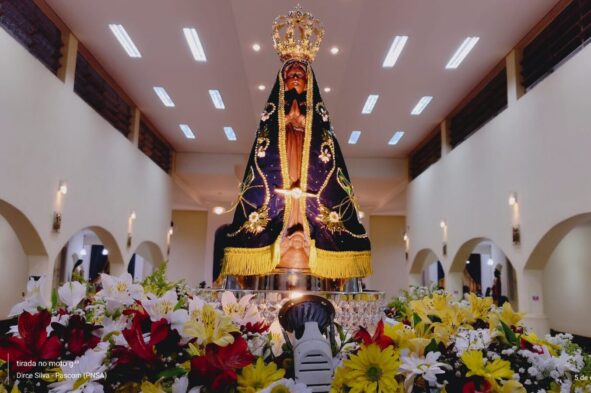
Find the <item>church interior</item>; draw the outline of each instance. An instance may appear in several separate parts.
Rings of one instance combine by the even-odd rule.
[[[101,273],[117,276],[128,273],[137,284],[164,268],[167,281],[183,280],[190,288],[217,290],[293,289],[294,280],[303,280],[303,289],[378,293],[388,302],[413,286],[445,291],[450,299],[489,298],[501,308],[505,302],[522,315],[523,326],[538,335],[567,333],[582,349],[591,350],[591,184],[589,180],[591,133],[591,0],[385,1],[301,0],[301,8],[323,23],[309,28],[318,40],[293,43],[272,34],[284,24],[305,22],[274,19],[298,5],[292,1],[0,0],[0,267],[0,319],[9,320],[34,281],[44,278],[48,297],[68,281],[100,282]],[[488,391],[538,391],[526,385],[513,389],[483,375]],[[338,390],[334,382],[331,392],[399,392],[384,381],[374,390]],[[591,379],[591,369],[572,373],[572,379]],[[221,392],[213,384],[201,392]],[[295,11],[294,18],[306,18],[308,14]],[[272,393],[301,391],[290,387]]]

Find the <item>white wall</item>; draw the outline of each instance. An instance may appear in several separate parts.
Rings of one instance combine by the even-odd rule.
[[[206,281],[211,284],[211,274],[206,276],[207,269],[211,272],[212,259],[205,260],[206,250],[206,239],[208,227],[208,222],[207,212],[201,211],[183,211],[175,210],[173,212],[172,219],[174,223],[174,233],[172,237],[167,273],[167,277],[171,280],[178,280],[185,279],[188,284],[196,287],[202,281]]]
[[[34,270],[52,275],[53,265],[57,255],[71,236],[83,228],[93,226],[103,228],[112,238],[110,258],[117,258],[127,264],[134,248],[143,241],[149,240],[159,245],[164,251],[171,211],[170,203],[171,179],[72,91],[70,85],[65,84],[50,72],[4,31],[0,29],[0,133],[0,199],[12,204],[26,216],[37,231],[46,250],[46,254],[36,259]],[[63,218],[61,231],[58,235],[51,230],[53,212],[57,205],[57,191],[60,180],[67,181],[68,191],[61,204]],[[133,210],[138,216],[134,224],[134,241],[130,250],[126,246],[128,218]],[[5,287],[1,287],[2,295],[13,292]],[[12,263],[4,269],[14,269]]]
[[[403,236],[406,227],[405,218],[398,216],[370,216],[368,229],[370,237],[372,249],[372,262],[373,274],[367,281],[368,288],[386,292],[388,297],[399,295],[401,289],[406,289],[409,284],[409,276],[405,269],[406,264],[405,255],[405,247]]]
[[[545,310],[548,317],[550,327],[560,331],[565,331],[585,336],[591,337],[591,315],[589,311],[588,302],[591,297],[591,223],[574,228],[560,243],[550,257],[549,261],[544,270],[543,280],[544,296],[547,300],[545,304]]]
[[[0,217],[0,271],[4,272],[0,276],[0,287],[2,295],[0,298],[0,319],[6,318],[12,306],[21,300],[21,293],[26,290],[26,283],[28,279],[28,259],[14,231],[4,218]]]
[[[579,213],[591,211],[591,182],[587,181],[589,177],[591,136],[590,130],[591,114],[588,107],[591,100],[591,45],[589,45],[477,132],[410,183],[407,196],[409,234],[412,246],[411,262],[419,250],[427,248],[439,249],[443,237],[438,222],[445,217],[448,227],[448,257],[442,260],[445,270],[449,270],[454,257],[462,245],[472,239],[483,237],[490,239],[502,249],[516,269],[520,291],[519,296],[520,309],[538,314],[543,311],[543,298],[538,273],[524,271],[525,264],[537,243],[556,224]],[[511,192],[518,192],[522,238],[521,246],[513,246],[511,238],[512,210],[507,201]]]

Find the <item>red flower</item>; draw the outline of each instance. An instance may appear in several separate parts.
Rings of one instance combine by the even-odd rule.
[[[45,310],[32,315],[25,310],[20,316],[18,320],[18,329],[19,337],[0,338],[0,359],[7,361],[10,360],[12,370],[16,372],[25,372],[29,371],[34,367],[36,362],[42,360],[54,360],[60,355],[62,346],[58,338],[54,335],[48,336],[46,330],[51,320],[51,314]],[[27,362],[24,366],[22,362]]]
[[[393,344],[393,340],[389,337],[384,334],[384,324],[382,320],[380,320],[376,328],[374,335],[370,336],[369,332],[363,327],[360,327],[353,337],[356,341],[361,341],[366,346],[376,343],[382,350]]]
[[[270,325],[263,321],[259,321],[253,324],[250,322],[246,323],[248,324],[242,326],[242,329],[243,333],[254,334],[259,333],[263,333],[265,332],[269,329]]]
[[[167,338],[170,333],[170,327],[164,318],[159,321],[152,323],[150,334],[150,340],[146,343],[142,329],[140,319],[134,319],[130,329],[126,329],[121,332],[129,345],[129,349],[121,347],[117,347],[113,349],[113,353],[117,360],[117,364],[127,364],[138,360],[152,365],[157,360],[155,347]]]
[[[255,357],[249,352],[247,342],[241,336],[237,336],[232,344],[222,347],[212,344],[207,345],[205,355],[193,357],[191,360],[191,373],[195,375],[200,383],[209,387],[214,391],[219,391],[220,388],[236,382],[237,378],[236,370],[243,368],[254,362]]]
[[[73,355],[77,357],[82,355],[89,349],[95,348],[100,341],[100,337],[93,334],[93,331],[101,328],[101,326],[89,324],[85,322],[84,318],[78,315],[73,315],[69,318],[67,326],[54,322],[52,325],[56,335],[65,342],[67,343],[67,350]]]
[[[481,386],[480,386],[482,390],[477,390],[477,386],[474,380],[470,380],[463,385],[462,389],[462,393],[490,393],[491,391],[491,385],[485,380],[483,380],[483,382]]]

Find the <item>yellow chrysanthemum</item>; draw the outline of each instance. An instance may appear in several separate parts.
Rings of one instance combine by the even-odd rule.
[[[503,384],[501,391],[501,393],[527,393],[526,389],[524,387],[520,382],[513,380],[509,380]]]
[[[343,364],[348,374],[348,380],[347,384],[350,388],[350,393],[389,393],[397,391],[398,384],[394,377],[400,364],[398,358],[398,354],[392,347],[388,347],[382,351],[376,344],[372,344],[362,348],[356,355],[352,355],[349,360],[345,360]]]
[[[183,329],[183,333],[188,336],[197,338],[199,343],[205,345],[212,343],[221,346],[226,346],[234,342],[234,338],[231,333],[239,332],[238,327],[233,323],[231,318],[222,314],[209,304],[205,304],[199,313],[197,319],[192,319],[185,323]]]
[[[489,363],[483,356],[482,352],[471,350],[465,352],[461,357],[462,362],[464,363],[469,370],[466,375],[467,377],[474,376],[481,376],[491,384],[495,389],[500,390],[498,383],[500,380],[512,378],[513,374],[510,362],[500,359],[496,359]]]
[[[332,382],[330,393],[343,393],[348,380],[347,370],[343,367],[339,367],[336,371]]]
[[[241,393],[253,393],[263,389],[279,379],[283,378],[285,371],[284,369],[278,369],[276,364],[274,363],[265,364],[262,358],[259,357],[255,365],[250,365],[242,369],[241,375],[238,376],[238,391]]]
[[[147,381],[143,381],[141,385],[141,392],[144,393],[166,393],[162,388],[159,383],[154,384]]]

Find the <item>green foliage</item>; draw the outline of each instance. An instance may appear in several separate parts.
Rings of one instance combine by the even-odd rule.
[[[148,276],[142,281],[141,285],[143,286],[146,293],[150,292],[160,297],[165,293],[171,289],[175,288],[175,283],[169,282],[166,278],[167,263],[162,263],[156,268],[152,274]]]

